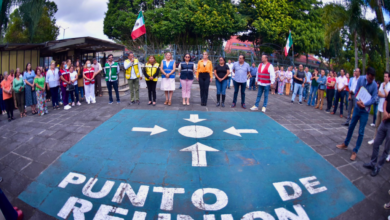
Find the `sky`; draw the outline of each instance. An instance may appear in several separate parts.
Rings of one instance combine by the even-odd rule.
[[[58,11],[55,16],[57,21],[57,25],[61,27],[60,32],[58,39],[80,37],[89,36],[102,39],[108,40],[108,38],[103,32],[103,21],[107,10],[107,6],[108,0],[52,0],[58,5]],[[367,19],[371,19],[375,18],[375,13],[369,9],[365,12],[365,16]],[[334,2],[336,0],[323,0],[323,4],[324,3]],[[390,18],[390,15],[385,15],[386,22],[389,22]]]

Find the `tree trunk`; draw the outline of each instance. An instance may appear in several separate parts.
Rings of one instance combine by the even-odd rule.
[[[357,33],[355,30],[354,35],[354,44],[355,60],[355,69],[358,68],[358,55],[357,40]]]
[[[378,7],[380,15],[381,22],[383,26],[384,42],[385,46],[386,64],[386,71],[389,71],[389,44],[387,36],[386,25],[383,14],[381,0],[378,0]]]
[[[365,51],[363,51],[363,55],[362,62],[363,68],[362,75],[365,75],[366,63],[366,55]]]

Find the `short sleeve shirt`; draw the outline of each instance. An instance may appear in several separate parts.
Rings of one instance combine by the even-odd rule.
[[[248,63],[244,62],[242,65],[237,62],[235,62],[233,66],[234,74],[234,78],[233,76],[234,81],[235,81],[239,83],[245,83],[247,80],[247,76],[250,71],[250,67]]]
[[[348,86],[348,81],[347,77],[343,76],[345,77],[340,76],[338,77],[337,78],[337,82],[336,80],[337,84],[337,86],[338,88],[336,89],[340,89],[344,87],[344,86]],[[344,90],[345,92],[345,87]]]
[[[378,96],[379,98],[379,100],[378,111],[383,112],[383,109],[384,105],[383,107],[386,98],[382,98]],[[383,82],[380,86],[379,91],[383,94],[385,94],[385,92],[383,88],[383,84],[384,84]],[[387,83],[386,87],[385,88],[385,89],[388,93],[390,90],[390,83]],[[387,98],[389,96],[388,94]]]
[[[228,66],[229,65],[224,64],[226,65],[222,66],[219,64],[217,64],[214,68],[214,70],[218,71],[217,72],[217,76],[222,79],[222,78],[226,76],[228,70],[230,70]]]

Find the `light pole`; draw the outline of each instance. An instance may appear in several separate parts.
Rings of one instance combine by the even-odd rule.
[[[68,29],[69,29],[69,27],[65,28],[64,28],[60,26],[61,29],[63,29],[63,40],[65,35],[65,30]]]

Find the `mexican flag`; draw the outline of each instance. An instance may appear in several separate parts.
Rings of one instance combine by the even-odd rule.
[[[286,44],[285,49],[284,47],[285,51],[285,55],[287,58],[289,50],[292,46],[293,45],[293,41],[291,36],[291,32],[290,30],[289,34]]]
[[[134,40],[139,37],[145,34],[146,32],[145,24],[144,19],[142,12],[141,10],[138,16],[133,29],[132,32],[131,36],[133,40]]]

